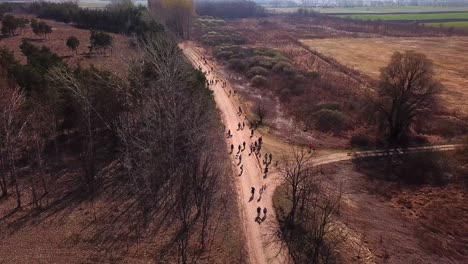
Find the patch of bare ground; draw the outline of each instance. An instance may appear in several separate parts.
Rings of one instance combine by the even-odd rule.
[[[38,19],[44,21],[52,27],[53,32],[48,35],[47,39],[43,39],[39,36],[34,34],[29,26],[21,31],[19,29],[17,35],[0,39],[0,47],[5,47],[13,51],[17,60],[22,63],[26,63],[26,58],[22,53],[19,47],[24,40],[28,40],[35,45],[48,47],[53,52],[60,56],[68,65],[86,67],[92,64],[103,68],[121,76],[126,75],[128,63],[136,55],[135,50],[131,48],[130,39],[124,35],[109,33],[113,37],[112,47],[112,51],[108,50],[106,54],[90,54],[89,51],[91,30],[80,29],[64,23],[51,20]],[[77,55],[66,46],[66,41],[71,35],[79,38],[80,44],[77,50]],[[30,19],[35,17],[28,15],[14,15],[17,17],[24,17]]]
[[[363,247],[369,249],[374,256],[377,263],[464,263],[468,260],[466,239],[467,235],[467,209],[466,189],[455,186],[450,186],[441,188],[429,187],[424,187],[418,190],[402,189],[391,183],[379,181],[371,181],[365,174],[355,171],[351,162],[343,162],[331,165],[327,165],[322,167],[324,181],[336,185],[341,184],[343,189],[343,204],[338,218],[351,230],[356,233]],[[354,262],[358,263],[362,262],[362,256],[354,255],[344,263]]]
[[[26,175],[34,172],[26,168],[21,168],[20,186],[25,206],[20,210],[15,210],[16,202],[14,193],[0,201],[0,253],[3,263],[176,263],[178,254],[173,239],[176,228],[160,216],[152,215],[145,217],[129,187],[122,180],[122,172],[119,162],[113,162],[104,169],[100,179],[103,188],[93,197],[86,196],[80,182],[80,170],[76,165],[79,161],[69,156],[62,161],[69,165],[47,169],[57,171],[48,179],[49,193],[40,199],[41,209],[34,209]],[[209,224],[209,234],[206,251],[199,258],[198,263],[245,263],[247,259],[239,221],[236,201],[229,198],[235,196],[231,179],[223,178],[223,202],[214,206],[214,216]]]

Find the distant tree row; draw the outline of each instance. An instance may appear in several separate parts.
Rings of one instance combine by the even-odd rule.
[[[147,22],[143,19],[144,7],[138,7],[128,4],[117,4],[111,5],[105,9],[101,10],[93,9],[86,9],[80,8],[76,3],[60,3],[37,2],[30,4],[24,4],[23,9],[30,13],[35,14],[40,18],[45,18],[67,23],[72,23],[79,27],[106,31],[116,33],[123,33],[127,34],[134,33],[138,35],[151,31],[156,32],[160,32],[164,30],[163,26],[153,21]]]
[[[236,18],[257,17],[265,15],[265,9],[257,4],[253,1],[244,1],[230,0],[228,1],[200,1],[196,3],[196,11],[198,15],[203,16],[211,16],[223,18]]]

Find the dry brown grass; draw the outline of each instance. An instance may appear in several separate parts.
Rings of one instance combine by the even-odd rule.
[[[302,40],[302,42],[321,53],[334,58],[349,67],[355,68],[374,78],[379,78],[379,69],[388,63],[393,52],[400,51],[411,50],[424,53],[434,61],[437,78],[444,84],[445,88],[441,96],[442,100],[447,108],[453,111],[458,111],[464,115],[468,115],[468,37],[420,38],[394,38],[388,37],[380,38],[348,38],[318,39]]]

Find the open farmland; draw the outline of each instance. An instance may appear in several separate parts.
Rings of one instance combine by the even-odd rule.
[[[429,6],[383,6],[381,7],[343,7],[321,8],[309,8],[315,11],[325,14],[354,13],[364,14],[369,13],[369,14],[376,13],[410,13],[433,12],[441,12],[464,11],[468,11],[468,7],[457,7]],[[300,8],[296,7],[267,7],[267,10],[276,13],[291,13],[295,12]]]
[[[321,53],[336,58],[339,62],[351,67],[355,68],[374,78],[379,78],[379,69],[387,64],[393,52],[398,51],[412,50],[425,53],[428,57],[434,61],[436,74],[440,81],[444,84],[445,88],[441,96],[446,107],[452,110],[458,110],[464,114],[468,114],[468,38],[464,37],[438,38],[388,38],[351,38],[302,40],[302,42]]]
[[[468,20],[468,12],[459,12],[455,13],[428,13],[420,14],[422,13],[414,14],[361,14],[341,15],[338,16],[342,17],[363,20],[373,20],[396,21],[407,21],[422,20],[426,21],[433,20]]]
[[[450,22],[436,23],[438,22],[430,23],[424,23],[425,26],[438,27],[454,28],[457,29],[468,30],[468,21],[461,21],[457,22]]]

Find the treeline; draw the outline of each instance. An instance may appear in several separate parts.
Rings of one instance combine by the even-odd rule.
[[[22,9],[29,13],[36,14],[39,18],[50,19],[66,23],[72,23],[81,28],[100,30],[116,33],[133,34],[142,35],[148,31],[159,32],[164,30],[163,26],[151,20],[150,22],[144,20],[144,8],[128,4],[113,4],[102,10],[94,9],[86,9],[80,8],[76,3],[61,3],[39,2],[35,2],[31,4],[23,4]]]
[[[200,1],[196,2],[195,8],[198,15],[203,16],[210,16],[224,18],[229,19],[233,18],[237,18],[256,17],[265,16],[266,13],[263,7],[258,5],[253,1],[241,1],[232,0],[228,1]]]

